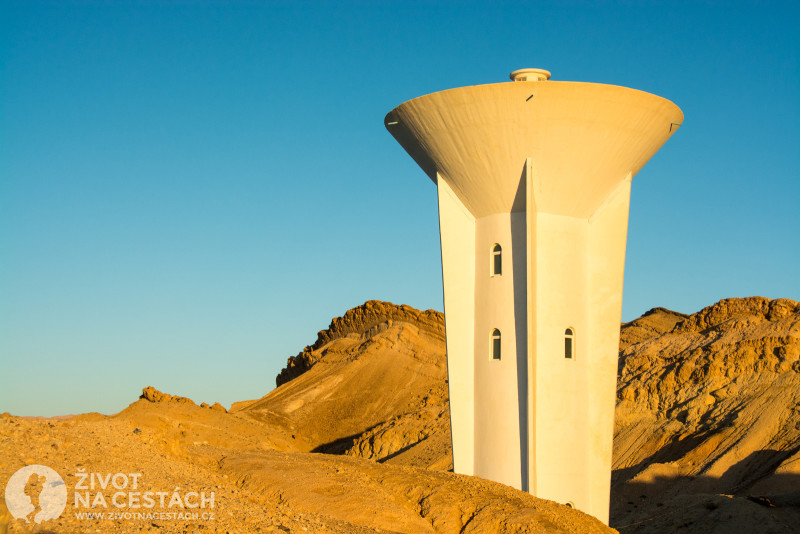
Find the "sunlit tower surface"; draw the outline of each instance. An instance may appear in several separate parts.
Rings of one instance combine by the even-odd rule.
[[[437,186],[439,211],[452,439],[455,472],[494,480],[579,509],[608,522],[614,412],[625,251],[631,179],[678,128],[684,119],[678,106],[659,96],[619,86],[577,82],[548,81],[551,73],[540,69],[523,69],[511,73],[512,82],[455,88],[418,97],[395,107],[384,119],[388,130]]]

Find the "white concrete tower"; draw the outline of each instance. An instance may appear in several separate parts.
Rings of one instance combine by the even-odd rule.
[[[674,103],[655,95],[623,87],[589,83],[548,81],[551,73],[538,69],[521,69],[511,74],[512,82],[456,88],[415,98],[396,107],[384,118],[387,129],[436,184],[438,192],[454,471],[494,480],[579,509],[608,522],[614,410],[625,248],[631,179],[680,126],[684,115]]]

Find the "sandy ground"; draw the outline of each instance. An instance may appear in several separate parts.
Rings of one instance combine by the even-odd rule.
[[[445,472],[412,467],[383,465],[361,458],[276,450],[282,432],[242,415],[222,413],[189,404],[171,402],[156,403],[140,400],[117,416],[82,415],[65,421],[30,420],[8,416],[0,417],[0,480],[7,480],[15,470],[30,464],[44,464],[61,473],[68,489],[67,508],[60,518],[35,525],[11,518],[3,505],[0,532],[97,532],[231,532],[342,532],[612,532],[592,517],[552,502],[541,500],[499,484]],[[183,500],[188,492],[214,494],[214,505],[203,508],[160,507],[157,499],[154,509],[115,508],[110,497],[118,490],[108,486],[106,507],[75,506],[75,495],[88,483],[81,473],[97,473],[98,481],[109,475],[138,473],[137,490],[180,494]],[[117,518],[110,514],[127,512],[198,513],[199,517]],[[87,518],[79,514],[88,512],[105,513],[104,518]],[[98,484],[89,501],[103,491]],[[132,487],[130,475],[125,493]],[[117,501],[126,504],[127,495]]]

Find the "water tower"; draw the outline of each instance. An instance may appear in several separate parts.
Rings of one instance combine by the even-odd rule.
[[[523,69],[511,73],[512,82],[455,88],[422,96],[403,103],[387,114],[384,125],[437,186],[441,245],[452,438],[455,472],[494,480],[579,509],[608,523],[616,380],[625,251],[631,179],[678,128],[684,116],[674,103],[652,94],[619,86],[577,82],[548,81],[551,73],[540,69]]]

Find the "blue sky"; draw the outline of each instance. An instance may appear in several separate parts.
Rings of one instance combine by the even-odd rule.
[[[407,99],[452,87],[506,81],[509,71],[524,67],[548,68],[555,79],[607,83],[642,89],[672,100],[684,110],[685,124],[634,179],[627,252],[623,320],[630,320],[656,305],[691,313],[722,298],[755,295],[800,299],[800,129],[799,8],[791,2],[549,2],[322,2],[229,3],[5,2],[0,7],[0,372],[0,410],[26,416],[121,410],[148,385],[198,401],[230,403],[267,394],[286,358],[311,343],[332,318],[371,298],[442,310],[440,259],[435,187],[382,127],[384,114]]]

